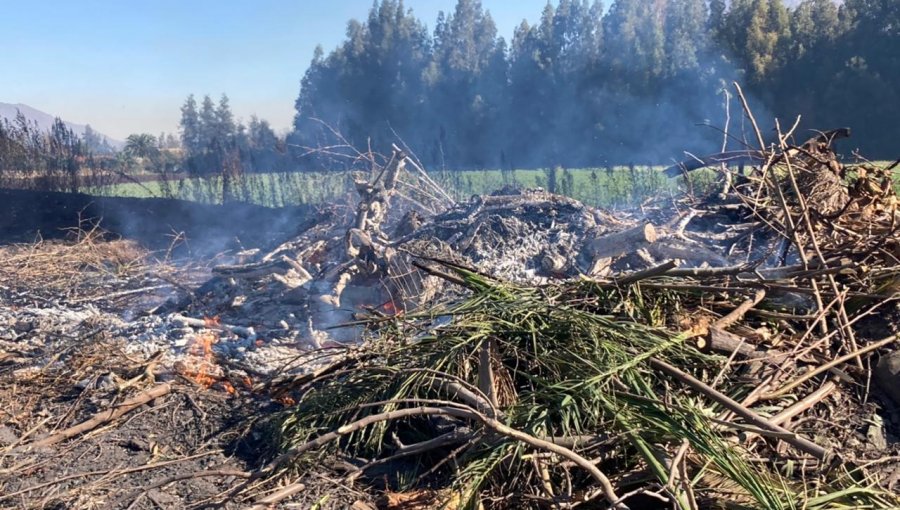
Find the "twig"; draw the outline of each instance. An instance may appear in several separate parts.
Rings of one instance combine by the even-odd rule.
[[[774,424],[758,415],[732,399],[688,374],[665,362],[651,357],[650,365],[654,368],[663,372],[695,389],[731,411],[747,420],[761,429],[787,435],[780,438],[800,450],[813,456],[820,460],[824,460],[830,455],[828,450],[779,426]]]
[[[779,139],[788,175],[790,181],[801,209],[801,216],[813,247],[817,256],[822,264],[826,265],[826,259],[819,245],[809,214],[808,206],[797,182],[790,159],[786,152],[787,148],[784,136],[779,136]],[[837,318],[843,332],[849,341],[851,350],[857,350],[858,346],[853,331],[848,325],[849,319],[842,301],[841,301],[838,311]],[[832,290],[837,297],[840,294],[834,275],[828,274],[827,277]],[[863,368],[862,361],[858,356],[855,360],[858,368]],[[797,249],[802,253],[802,247],[798,244]],[[776,124],[780,134],[780,128],[776,120]],[[824,318],[822,322],[824,325]]]
[[[769,419],[773,424],[781,425],[798,415],[811,408],[829,396],[837,388],[837,384],[832,381],[828,381],[818,389],[783,410]],[[751,433],[747,433],[742,440],[746,443],[755,438],[757,434]]]
[[[426,183],[427,183],[435,190],[452,206],[456,204],[456,201],[438,184],[429,176],[413,158],[406,158],[407,160],[420,175]],[[393,145],[394,150],[401,151],[401,149],[395,145]]]
[[[41,440],[26,444],[19,448],[36,448],[49,446],[89,431],[101,425],[116,419],[144,404],[171,392],[172,388],[171,383],[163,383],[139,394],[119,404],[115,408],[102,411],[91,418],[77,425],[58,432]]]
[[[715,327],[725,329],[742,319],[745,314],[751,309],[758,304],[765,298],[766,294],[765,290],[759,289],[753,297],[743,302],[731,312],[725,316],[717,320],[713,325]]]
[[[479,349],[479,355],[478,376],[477,381],[480,392],[486,396],[491,405],[495,409],[499,407],[495,383],[495,379],[492,368],[492,355],[493,347],[491,338],[487,338],[482,341],[482,344]]]
[[[85,302],[90,302],[113,299],[130,295],[172,287],[173,285],[169,283],[165,284],[156,285],[135,289],[125,290],[123,291],[106,294],[99,296],[79,298],[66,301],[70,304],[77,304]]]
[[[140,497],[150,491],[167,485],[179,481],[197,478],[220,476],[231,476],[241,478],[248,478],[253,474],[248,471],[244,471],[224,469],[218,469],[214,470],[208,470],[198,471],[176,475],[167,478],[136,491],[129,494],[120,499],[117,503],[123,503],[126,501],[132,501],[136,498]]]
[[[390,421],[416,416],[427,416],[442,415],[478,421],[496,433],[522,442],[531,446],[557,454],[571,461],[589,473],[600,485],[608,502],[620,501],[609,479],[593,463],[569,449],[511,428],[499,421],[477,411],[473,408],[420,406],[402,409],[371,415],[343,426],[287,451],[262,468],[252,473],[245,482],[229,492],[228,497],[232,497],[245,489],[250,483],[275,471],[305,452],[319,448],[334,440],[379,422]],[[616,504],[615,508],[628,508],[621,504]]]
[[[632,272],[614,280],[614,283],[619,286],[625,286],[652,277],[666,274],[677,266],[676,260],[669,260],[661,264],[642,270]]]
[[[765,143],[758,125],[741,88],[738,82],[734,81],[733,84],[737,92],[737,94],[740,100],[745,113],[748,118],[751,122],[753,128],[756,135],[760,150],[765,151]]]
[[[849,360],[853,359],[897,341],[899,335],[893,335],[835,359],[818,367],[815,369],[805,373],[798,378],[775,391],[765,394],[762,398],[766,399],[777,398],[792,390],[810,379],[839,365]]]
[[[306,487],[305,483],[299,481],[287,485],[275,492],[256,501],[252,507],[249,507],[249,510],[265,510],[273,508],[273,506],[279,502],[304,490]]]

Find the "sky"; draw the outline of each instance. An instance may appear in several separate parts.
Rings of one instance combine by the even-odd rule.
[[[300,81],[319,43],[328,52],[344,40],[347,22],[352,18],[365,19],[373,0],[331,0],[327,2],[296,0],[48,0],[36,1],[0,0],[0,39],[3,49],[0,61],[0,102],[25,104],[72,122],[91,125],[96,130],[121,141],[132,133],[176,132],[181,106],[188,94],[218,96],[227,94],[236,117],[246,122],[252,114],[269,121],[276,130],[286,130],[291,124]],[[547,0],[481,0],[496,22],[500,34],[509,41],[516,26],[524,19],[536,21]],[[438,11],[452,12],[456,0],[405,0],[405,4],[432,30]]]

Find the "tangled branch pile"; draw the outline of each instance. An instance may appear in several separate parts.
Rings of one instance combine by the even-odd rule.
[[[200,505],[238,500],[262,509],[287,500],[336,507],[370,508],[367,490],[382,493],[388,509],[439,508],[896,508],[900,469],[900,354],[897,350],[900,240],[891,169],[865,163],[844,165],[831,148],[839,129],[794,146],[793,128],[768,147],[756,128],[759,147],[705,157],[673,168],[690,180],[701,165],[719,165],[720,192],[665,199],[614,215],[544,191],[507,190],[457,204],[400,148],[387,158],[360,154],[369,176],[356,175],[356,207],[332,206],[316,225],[268,253],[243,251],[232,264],[213,267],[211,279],[194,289],[176,269],[148,265],[148,256],[127,242],[99,243],[96,233],[83,233],[76,243],[11,248],[0,274],[0,298],[9,304],[0,320],[2,372],[6,395],[20,396],[1,438],[9,498],[40,494],[40,502],[86,500],[135,506],[145,497],[160,507],[163,487],[203,479],[219,482],[175,501]],[[246,434],[255,422],[241,420],[239,437],[267,440],[278,451],[261,467],[255,449],[245,460],[204,468],[199,456],[225,456],[225,438],[214,452],[192,450],[161,464],[60,475],[70,464],[45,472],[50,481],[19,481],[45,445],[69,448],[71,465],[78,464],[96,436],[89,433],[156,399],[182,403],[178,421],[209,429],[200,376],[233,391],[233,402],[269,425],[270,435]],[[49,381],[61,381],[92,406],[74,412],[61,393],[54,402],[60,418],[46,431],[36,413]],[[163,413],[154,422],[136,412],[132,434],[161,427]],[[155,467],[177,470],[148,485],[137,475]],[[56,492],[59,482],[102,475],[102,480]],[[174,292],[180,297],[135,318],[146,297],[155,305]],[[131,475],[128,495],[116,495],[113,481]],[[724,166],[736,157],[753,165],[747,174]],[[159,383],[135,395],[124,392],[147,381]],[[279,407],[269,416],[258,405]]]
[[[895,508],[900,502],[892,493],[900,466],[863,416],[877,417],[868,398],[875,354],[888,361],[897,339],[894,331],[900,243],[890,170],[864,164],[844,167],[823,138],[795,147],[789,131],[771,148],[760,142],[759,164],[749,175],[729,174],[724,194],[695,199],[684,198],[648,213],[669,238],[666,248],[625,253],[632,270],[536,284],[511,283],[457,263],[420,255],[414,260],[416,268],[463,291],[411,313],[389,316],[380,313],[355,324],[373,331],[373,338],[361,346],[326,351],[326,364],[313,372],[274,380],[268,389],[299,403],[281,416],[278,433],[284,453],[256,473],[257,477],[328,459],[356,478],[385,484],[384,489],[428,496],[449,507],[637,507],[651,498],[679,508]],[[880,371],[886,390],[899,382],[886,366]]]

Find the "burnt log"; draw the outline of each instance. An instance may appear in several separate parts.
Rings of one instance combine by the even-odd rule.
[[[651,224],[647,223],[623,231],[605,235],[586,243],[585,248],[587,252],[596,260],[598,259],[615,257],[634,252],[655,242],[658,237],[655,227]]]

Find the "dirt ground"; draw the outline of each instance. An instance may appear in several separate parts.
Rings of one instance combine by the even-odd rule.
[[[267,448],[267,423],[284,405],[252,392],[240,377],[210,384],[174,370],[165,353],[139,348],[140,336],[131,333],[142,324],[132,321],[147,310],[208,278],[207,265],[218,258],[194,255],[190,263],[172,264],[157,252],[108,232],[68,230],[66,239],[13,244],[37,231],[63,233],[59,228],[77,226],[78,197],[67,198],[62,211],[36,213],[42,207],[52,208],[59,197],[42,197],[40,205],[17,192],[11,207],[14,226],[3,225],[4,244],[0,246],[0,499],[0,509],[198,508],[215,501],[274,455]],[[309,489],[287,500],[285,508],[344,508],[369,497],[332,480],[326,471],[302,474]],[[123,407],[129,400],[165,385],[170,390],[122,415],[74,433],[64,431]],[[296,481],[297,476],[282,476],[276,481],[255,485],[227,506],[238,509],[284,484]],[[190,215],[162,204],[141,204],[145,211],[166,212],[173,220],[223,212],[202,206]],[[244,235],[237,224],[228,226],[226,216],[206,236]],[[158,228],[136,233],[143,240],[162,234]],[[42,446],[41,441],[63,432],[64,439]],[[97,214],[128,205],[112,202]],[[274,212],[252,212],[274,221]],[[264,244],[258,235],[246,238]],[[202,240],[203,230],[194,230]]]

